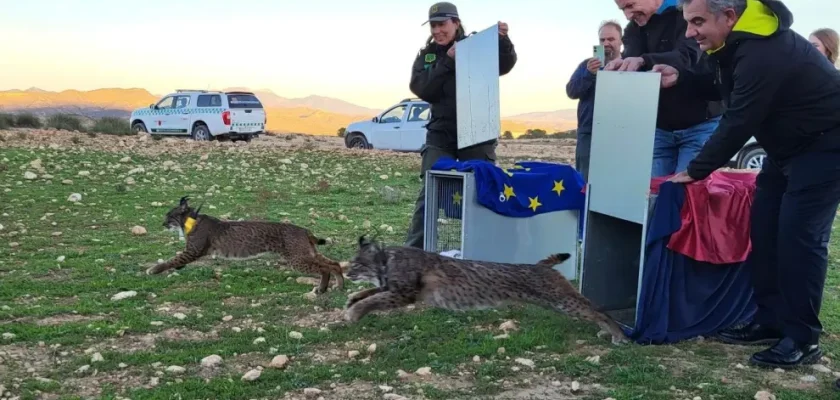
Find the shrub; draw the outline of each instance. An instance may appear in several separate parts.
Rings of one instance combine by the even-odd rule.
[[[509,139],[514,139],[513,135],[511,131],[505,131],[502,136],[502,139],[511,140]]]
[[[92,128],[93,132],[110,135],[132,135],[132,130],[128,121],[121,118],[109,117],[105,117],[100,119],[96,120]]]
[[[33,114],[29,113],[23,113],[17,115],[15,119],[15,126],[21,128],[31,128],[35,129],[42,128],[43,124],[40,118]]]
[[[15,120],[14,115],[6,113],[0,113],[0,130],[3,130],[11,128],[15,126]]]
[[[47,119],[47,126],[60,130],[75,131],[84,131],[84,126],[80,118],[76,116],[68,114],[54,114]]]

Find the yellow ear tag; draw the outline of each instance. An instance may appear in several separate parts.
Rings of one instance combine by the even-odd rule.
[[[185,234],[189,234],[193,229],[196,222],[195,218],[189,217],[188,217],[185,222],[184,224]]]

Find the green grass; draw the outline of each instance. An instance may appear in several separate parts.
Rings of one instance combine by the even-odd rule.
[[[319,388],[326,399],[381,399],[381,384],[406,397],[436,399],[499,398],[529,389],[535,398],[626,399],[751,399],[757,390],[768,389],[780,399],[832,399],[833,376],[807,369],[780,374],[748,368],[742,369],[753,349],[694,341],[671,346],[614,346],[595,336],[599,328],[532,307],[516,307],[461,313],[422,308],[369,316],[353,326],[343,323],[340,311],[349,293],[362,287],[349,282],[345,292],[333,290],[315,299],[304,297],[313,285],[297,282],[298,273],[275,267],[275,257],[246,261],[205,260],[169,276],[144,276],[143,271],[159,259],[168,259],[184,247],[175,234],[163,230],[164,213],[186,194],[207,213],[232,219],[247,218],[288,219],[334,241],[320,250],[338,261],[351,257],[359,235],[367,233],[365,219],[390,244],[402,243],[418,187],[418,159],[316,151],[244,150],[208,145],[193,153],[172,148],[168,154],[98,152],[79,149],[0,148],[2,204],[0,222],[0,333],[14,334],[12,339],[0,339],[0,385],[23,399],[38,398],[41,392],[63,397],[154,399],[187,398],[217,398],[234,399],[302,397],[304,388]],[[827,332],[823,345],[831,360],[840,354],[835,334],[840,328],[839,275],[833,258],[821,315]],[[293,358],[285,370],[265,368],[257,381],[244,383],[239,377],[252,368],[266,366],[277,353]],[[215,353],[225,360],[218,370],[202,371],[200,360]],[[399,379],[398,370],[411,372],[430,366],[433,376]],[[499,340],[500,323],[516,319],[520,329]],[[114,303],[109,297],[126,289],[137,291],[137,296]],[[396,201],[383,198],[379,190],[387,185],[401,192]],[[181,376],[163,371],[172,364],[187,368]],[[148,234],[134,237],[130,230],[135,225],[146,227]],[[577,380],[584,389],[572,396],[568,385]],[[518,357],[534,360],[535,369],[516,363]],[[802,375],[817,375],[817,383],[799,382]],[[21,177],[29,169],[40,177],[30,182]],[[72,192],[83,196],[77,204],[66,200]],[[38,158],[44,170],[38,172],[30,163]],[[102,363],[90,361],[96,351],[104,357]],[[290,331],[302,332],[303,339],[289,338]],[[361,351],[355,360],[347,357],[350,350]],[[586,360],[593,355],[601,356],[598,365]],[[378,347],[372,355],[366,349],[374,342]],[[149,141],[149,146],[178,147]]]

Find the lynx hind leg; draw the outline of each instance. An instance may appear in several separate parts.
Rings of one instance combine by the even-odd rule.
[[[596,323],[602,329],[610,334],[612,338],[612,343],[617,345],[629,341],[622,328],[611,318],[605,314],[594,309],[591,303],[580,294],[575,293],[576,296],[570,296],[561,300],[553,305],[555,309],[568,315]]]

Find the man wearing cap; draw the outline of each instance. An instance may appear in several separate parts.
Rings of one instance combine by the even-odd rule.
[[[615,0],[617,5],[624,13],[629,22],[625,29],[623,40],[625,49],[622,58],[607,64],[605,71],[649,71],[656,63],[688,67],[698,62],[701,52],[696,42],[685,37],[687,24],[677,6],[677,0]],[[660,89],[651,177],[667,176],[686,170],[688,164],[697,154],[715,130],[720,120],[721,110],[718,102],[710,102],[682,87]]]
[[[462,161],[471,160],[483,160],[495,162],[496,158],[495,150],[497,139],[482,143],[458,150],[457,137],[456,80],[455,53],[458,41],[467,37],[456,6],[448,2],[439,2],[430,7],[427,21],[422,24],[430,24],[431,34],[424,48],[420,50],[413,64],[409,88],[416,96],[430,104],[431,112],[431,120],[426,126],[427,131],[425,144],[422,149],[421,178],[424,178],[426,173],[439,158],[448,157]],[[425,186],[420,189],[405,245],[420,248],[424,247],[424,236]],[[508,24],[499,21],[499,66],[500,76],[509,73],[517,62],[517,56],[508,34]]]

